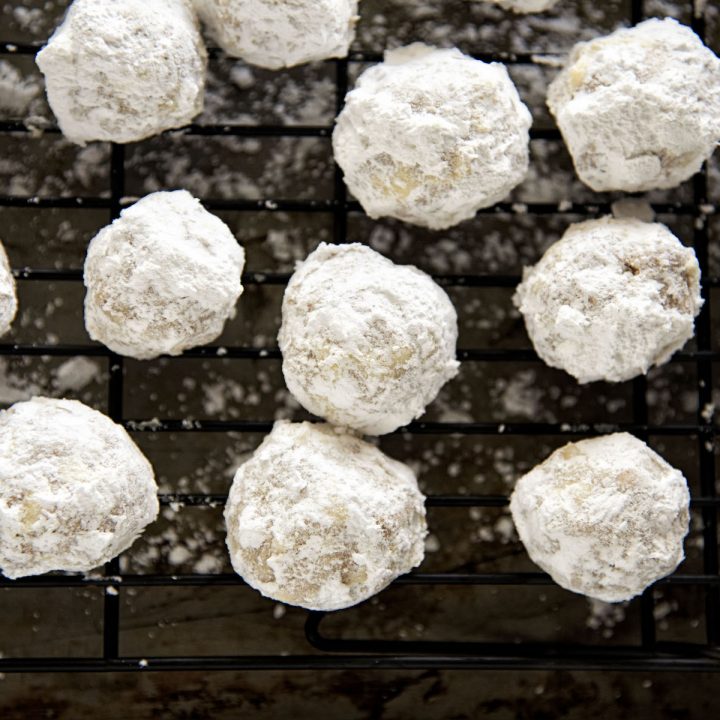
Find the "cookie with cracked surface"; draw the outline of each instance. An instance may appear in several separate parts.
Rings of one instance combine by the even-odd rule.
[[[243,290],[241,278],[245,260],[244,251],[226,225],[218,218],[204,209],[187,191],[154,192],[123,211],[118,219],[98,233],[89,246],[84,268],[84,278],[87,291],[85,301],[85,325],[90,336],[120,354],[140,359],[151,359],[162,354],[177,355],[190,348],[208,343],[220,335],[226,321],[234,316],[236,304]]]
[[[152,467],[123,428],[104,415],[76,401],[37,397],[0,412],[0,569],[7,577],[14,578],[40,574],[51,571],[90,571],[126,550],[158,514],[157,488]]]
[[[355,25],[358,19],[358,0],[194,0],[195,8],[214,39],[225,52],[254,65],[275,70],[330,58],[345,58],[355,35]]]
[[[657,580],[673,572],[684,558],[683,541],[689,526],[689,491],[684,476],[640,440],[625,432],[568,444],[557,450],[544,461],[518,480],[511,499],[510,508],[519,535],[531,559],[565,589],[607,602],[618,602],[631,599]]]
[[[488,207],[504,199],[525,177],[529,160],[529,130],[532,120],[503,64],[480,62],[454,49],[438,49],[419,43],[385,53],[385,61],[366,70],[348,95],[332,136],[336,161],[342,169],[346,184],[372,219],[387,216],[434,229],[446,229],[474,216],[478,209]]]
[[[648,20],[632,28],[619,30],[607,36],[576,45],[571,52],[565,68],[550,85],[547,103],[557,122],[581,180],[595,191],[618,191],[637,192],[675,187],[695,174],[712,154],[720,141],[720,61],[690,28],[668,18]]]
[[[380,450],[366,442],[329,425],[280,421],[234,478],[225,512],[228,548],[234,569],[255,589],[275,600],[315,610],[334,610],[352,606],[376,594],[396,578],[422,563],[426,528],[424,501],[411,468],[384,455]]]
[[[429,276],[412,266],[400,266],[362,244],[330,245],[322,243],[298,268],[290,280],[283,299],[281,328],[278,339],[283,355],[283,373],[289,390],[307,410],[337,425],[346,426],[374,436],[389,433],[423,414],[427,405],[434,400],[443,385],[457,374],[456,345],[458,332],[456,311],[446,293]]]
[[[207,56],[197,21],[188,0],[74,0],[64,20],[37,56],[36,61],[45,78],[48,100],[64,135],[73,142],[83,145],[91,140],[127,143],[141,140],[166,130],[188,124],[203,108]]]
[[[528,333],[538,354],[550,366],[563,369],[583,383],[601,380],[620,382],[645,373],[651,366],[663,364],[694,335],[694,320],[703,304],[700,292],[700,270],[694,250],[684,246],[665,225],[632,219],[604,218],[571,225],[560,240],[550,247],[534,267],[527,268],[513,300],[524,317]]]

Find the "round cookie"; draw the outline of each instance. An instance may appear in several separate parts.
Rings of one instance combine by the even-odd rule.
[[[456,312],[448,296],[429,276],[412,266],[399,266],[362,244],[330,245],[322,243],[296,270],[287,287],[282,304],[282,323],[278,338],[283,357],[283,372],[288,389],[307,410],[333,423],[374,435],[389,433],[421,415],[445,383],[457,374],[456,347],[458,333]]]
[[[242,292],[241,276],[244,265],[244,252],[227,226],[218,218],[208,212],[186,191],[152,193],[123,211],[118,219],[102,230],[90,243],[84,267],[84,278],[87,291],[85,302],[85,325],[90,336],[120,354],[140,359],[150,359],[162,354],[177,355],[190,348],[208,343],[220,335],[226,320],[234,316],[236,303]]]
[[[140,140],[168,129],[186,125],[202,111],[207,57],[197,21],[188,0],[74,0],[63,22],[37,56],[36,61],[45,78],[49,102],[65,137],[81,145],[96,140],[126,143]]]
[[[645,373],[651,366],[663,364],[694,335],[694,320],[702,306],[699,266],[693,250],[684,246],[664,225],[631,219],[604,218],[571,225],[561,240],[550,247],[534,267],[526,269],[513,301],[524,317],[528,333],[539,356],[550,366],[563,369],[582,383],[601,380],[620,382]]]
[[[575,46],[564,69],[549,86],[548,105],[559,126],[581,180],[596,191],[619,191],[636,192],[675,187],[695,174],[712,154],[720,139],[720,61],[690,28],[668,18],[648,20],[630,29],[621,29],[607,36]]]
[[[0,241],[0,336],[6,334],[9,330],[17,312],[17,306],[16,285],[4,247]]]
[[[568,444],[518,480],[509,506],[519,535],[531,559],[564,588],[608,603],[629,600],[657,580],[673,572],[684,558],[683,543],[689,524],[689,494],[685,477],[644,443],[625,432]]]
[[[486,1],[500,6],[505,9],[512,10],[513,12],[526,14],[529,13],[538,13],[543,12],[551,8],[559,2],[559,0],[486,0]]]
[[[14,578],[54,571],[88,571],[106,562],[128,548],[158,513],[157,489],[152,468],[123,428],[102,414],[76,401],[37,397],[0,412],[0,569],[7,577]]]
[[[271,69],[278,69],[330,58],[345,57],[354,38],[359,0],[194,0],[198,14],[206,24],[211,35],[224,51],[254,65]]]
[[[372,445],[328,425],[280,421],[235,476],[225,511],[228,548],[234,569],[246,582],[264,595],[279,601],[311,609],[329,611],[353,606],[379,592],[396,578],[422,563],[426,529],[424,501],[413,472],[405,465],[389,458]]]
[[[454,49],[438,49],[418,43],[385,53],[385,61],[363,72],[338,118],[333,135],[334,158],[343,170],[346,184],[371,218],[387,216],[435,229],[445,229],[474,216],[477,210],[501,201],[526,177],[531,116],[502,64],[477,61]]]

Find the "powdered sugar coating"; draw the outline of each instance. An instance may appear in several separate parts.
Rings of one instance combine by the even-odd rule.
[[[426,528],[424,500],[412,471],[405,465],[389,458],[372,445],[329,426],[280,421],[249,460],[240,467],[235,476],[226,507],[227,542],[233,567],[250,585],[269,598],[315,610],[336,610],[362,602],[423,561]]]
[[[207,57],[197,22],[188,0],[75,0],[70,7],[64,21],[37,56],[37,64],[45,76],[48,98],[64,136],[79,144],[97,140],[125,143],[140,140],[165,130],[186,125],[202,111]]]
[[[518,481],[509,505],[517,530],[531,559],[566,589],[608,602],[624,601],[638,595],[650,584],[674,571],[684,558],[683,543],[689,524],[689,493],[684,476],[638,439],[624,432],[569,444],[558,450]]]
[[[120,354],[146,360],[162,354],[177,355],[190,348],[207,343],[219,336],[227,319],[234,316],[236,303],[242,292],[241,277],[245,259],[244,252],[227,226],[218,218],[208,212],[186,191],[152,193],[123,211],[118,219],[102,230],[90,243],[85,263],[84,275],[87,292],[85,300],[85,323],[89,335]]]
[[[29,401],[17,403],[8,410],[0,412],[0,570],[11,579],[55,570],[88,571],[111,559],[129,547],[143,530],[158,514],[157,489],[152,468],[123,428],[102,414],[76,401],[36,397]]]
[[[8,332],[17,312],[17,307],[16,284],[11,270],[6,252],[0,241],[0,337]]]
[[[358,0],[194,0],[197,11],[213,37],[228,54],[239,57],[252,64],[271,69],[278,69],[329,58],[346,57],[355,35],[355,25],[358,19]]]
[[[444,229],[474,216],[477,210],[499,202],[524,179],[528,166],[529,127],[532,119],[503,65],[475,60],[454,49],[436,49],[419,43],[385,53],[385,61],[363,72],[354,90],[349,93],[333,134],[334,157],[344,172],[345,182],[371,218],[389,216],[431,228]]]
[[[539,13],[547,10],[551,8],[559,2],[559,0],[486,0],[486,1],[500,6],[518,13]]]
[[[333,423],[374,435],[388,433],[420,416],[445,383],[457,374],[456,347],[458,333],[456,312],[448,296],[429,276],[412,266],[399,266],[362,244],[332,245],[322,243],[296,270],[287,287],[282,306],[282,324],[278,339],[283,355],[283,372],[288,389],[307,410]]]
[[[674,187],[695,174],[720,141],[720,61],[691,29],[669,18],[663,20],[651,19],[631,29],[623,29],[588,43],[580,43],[572,50],[566,67],[549,86],[548,106],[555,117],[571,154],[580,179],[596,191],[619,190],[633,192]]]
[[[700,270],[693,250],[684,246],[664,225],[631,219],[604,218],[571,225],[560,240],[551,247],[534,267],[526,269],[513,301],[524,316],[527,331],[540,357],[550,366],[564,369],[583,383],[601,380],[620,382],[644,373],[652,366],[664,363],[694,335],[694,321],[703,303],[700,294]]]

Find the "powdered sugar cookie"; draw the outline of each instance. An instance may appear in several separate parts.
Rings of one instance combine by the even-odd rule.
[[[333,134],[334,153],[348,186],[371,218],[389,216],[434,229],[447,228],[474,216],[477,210],[503,200],[523,179],[528,167],[528,150],[531,116],[502,64],[477,61],[454,49],[437,49],[419,43],[385,53],[385,61],[362,73],[353,91],[349,93]]]
[[[359,0],[194,0],[195,6],[213,37],[223,50],[252,64],[271,69],[277,69],[329,58],[345,57],[354,37]]]
[[[720,61],[691,29],[669,18],[648,20],[632,28],[619,30],[608,36],[576,45],[571,53],[566,67],[552,83],[548,93],[548,106],[556,119],[581,180],[596,191],[621,191],[635,192],[674,187],[694,175],[720,142]]]
[[[399,266],[362,244],[330,245],[322,243],[299,267],[291,279],[284,296],[279,344],[283,354],[283,373],[289,390],[305,408],[335,424],[351,427],[367,434],[388,433],[420,416],[445,383],[457,374],[459,365],[456,360],[457,314],[446,293],[426,274],[411,266]]]
[[[244,252],[227,226],[218,218],[208,212],[186,191],[152,193],[123,211],[120,217],[100,232],[90,244],[85,262],[84,275],[87,292],[85,300],[85,323],[89,335],[120,354],[141,359],[148,359],[163,354],[177,355],[190,348],[208,343],[220,335],[227,320],[234,316],[236,303],[242,292],[241,276],[244,265]]]
[[[693,250],[684,246],[664,225],[631,219],[604,218],[571,225],[560,241],[554,244],[534,267],[526,269],[513,301],[524,316],[527,331],[540,357],[550,366],[564,369],[583,383],[600,380],[620,382],[645,373],[652,366],[664,363],[694,335],[694,319],[702,307],[699,266]]]
[[[157,488],[151,466],[123,429],[102,414],[76,401],[38,398],[15,405],[0,414],[0,570],[10,578],[41,574],[52,570],[88,571],[109,560],[128,548],[158,513]]]
[[[37,64],[45,76],[48,98],[64,136],[79,144],[97,140],[126,143],[140,140],[168,129],[186,125],[202,111],[207,58],[197,21],[187,0],[74,0],[63,22],[37,56]]]
[[[249,461],[242,465],[235,476],[225,511],[227,542],[234,569],[254,588],[275,600],[316,610],[333,610],[355,605],[380,591],[398,576],[419,565],[423,558],[426,529],[424,500],[412,471],[406,465],[391,459],[370,444],[329,426],[279,421]]]
[[[619,602],[634,597],[655,581],[673,572],[684,558],[683,543],[689,525],[689,494],[685,478],[644,443],[626,432],[567,444],[517,481],[510,505],[515,525],[531,559],[548,573],[564,588],[607,602]]]

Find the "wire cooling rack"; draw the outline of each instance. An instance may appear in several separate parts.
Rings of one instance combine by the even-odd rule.
[[[612,426],[612,431],[627,431],[639,436],[681,436],[697,443],[700,485],[691,502],[702,518],[702,574],[688,574],[680,570],[657,584],[695,586],[704,592],[705,643],[674,643],[657,641],[653,591],[649,589],[640,598],[640,642],[635,645],[615,646],[522,642],[513,643],[346,639],[334,638],[322,632],[324,613],[308,612],[305,624],[307,655],[156,656],[150,642],[142,656],[131,657],[120,655],[120,599],[126,588],[241,585],[243,580],[232,574],[122,574],[118,558],[107,564],[103,575],[83,576],[48,575],[12,581],[0,577],[0,588],[105,587],[102,654],[94,657],[0,657],[0,672],[72,672],[176,670],[399,668],[485,668],[657,670],[720,671],[720,582],[717,521],[720,499],[716,493],[713,422],[702,410],[712,402],[713,364],[720,354],[712,350],[709,289],[720,286],[720,279],[709,276],[707,174],[705,169],[694,178],[691,203],[654,204],[657,213],[694,218],[694,246],[703,274],[704,308],[697,321],[697,350],[679,352],[674,360],[696,364],[698,412],[695,423],[649,425],[646,378],[633,381],[633,422]],[[357,203],[348,200],[341,172],[336,167],[332,200],[259,199],[205,200],[209,210],[332,213],[334,242],[346,241],[348,214],[362,211]],[[143,431],[145,418],[128,418],[123,408],[124,382],[123,358],[102,347],[61,344],[1,344],[0,356],[100,356],[108,359],[108,415],[134,432]],[[542,435],[585,436],[608,432],[608,425],[572,425],[553,423],[416,422],[398,432],[439,435],[516,435],[531,440]],[[71,208],[105,209],[116,218],[125,204],[125,147],[113,144],[110,157],[110,197],[42,197],[0,196],[0,207]],[[415,572],[395,580],[395,586],[552,586],[551,578],[541,572]],[[184,132],[191,135],[218,136],[330,138],[332,126],[234,125],[190,125]],[[169,418],[151,423],[153,432],[193,433],[202,432],[264,433],[271,429],[273,423],[238,420],[187,421]],[[594,216],[611,211],[604,203],[530,203],[520,210],[510,203],[502,203],[482,213],[568,214]],[[457,508],[503,508],[509,503],[506,495],[430,495],[427,507]],[[530,350],[474,347],[458,350],[462,362],[510,362],[538,360]],[[444,286],[508,288],[520,281],[515,275],[455,274],[435,277]],[[82,282],[82,270],[29,267],[14,270],[19,281]],[[380,61],[377,55],[355,52],[346,60],[336,60],[336,99],[339,112],[347,90],[350,64]],[[224,503],[225,494],[161,494],[162,505],[204,505]],[[257,347],[226,347],[221,356],[238,359],[280,358],[279,350]],[[516,64],[536,64],[538,57],[528,54],[474,54],[478,59]],[[285,273],[246,273],[243,284],[284,285],[289,278]],[[0,42],[0,55],[33,55],[39,48],[38,44],[14,43],[11,38]],[[22,122],[0,122],[0,133],[23,134],[31,131]],[[217,347],[202,347],[185,352],[185,357],[218,358]],[[632,0],[630,21],[637,24],[644,16],[642,0]],[[532,139],[559,139],[558,130],[532,130]],[[694,17],[693,29],[704,38],[704,18]]]

